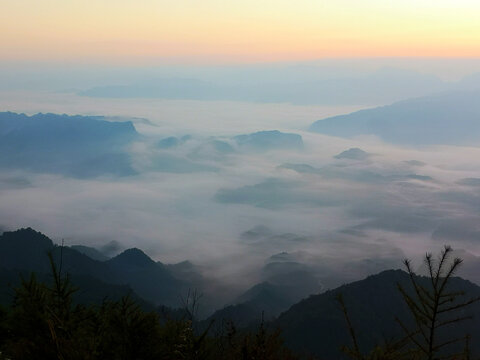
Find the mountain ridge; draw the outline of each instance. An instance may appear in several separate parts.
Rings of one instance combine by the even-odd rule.
[[[452,145],[478,143],[480,139],[480,101],[480,90],[472,90],[470,91],[451,91],[438,94],[399,101],[388,105],[367,109],[360,110],[349,114],[335,116],[316,121],[309,127],[310,131],[332,136],[344,137],[348,138],[363,135],[375,135],[385,141],[398,144],[417,145],[435,145],[439,144]]]
[[[130,143],[140,137],[131,121],[114,122],[108,121],[102,116],[88,116],[45,113],[39,113],[30,116],[11,112],[0,112],[0,167],[8,169],[27,169],[38,172],[63,174],[83,178],[94,177],[107,174],[123,175],[123,176],[135,174],[127,148]]]

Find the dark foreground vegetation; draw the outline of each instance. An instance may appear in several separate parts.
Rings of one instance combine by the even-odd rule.
[[[126,359],[273,359],[292,359],[296,358],[283,346],[278,331],[267,331],[263,322],[255,332],[239,332],[232,323],[225,324],[223,333],[210,334],[211,326],[201,330],[197,329],[193,316],[196,304],[193,295],[186,304],[186,309],[180,313],[143,310],[137,303],[128,296],[116,301],[105,300],[101,305],[87,306],[73,303],[73,293],[78,290],[72,285],[68,276],[63,276],[60,269],[50,256],[53,280],[50,284],[39,282],[34,275],[27,279],[22,279],[21,286],[15,290],[15,296],[12,306],[8,309],[3,309],[0,314],[0,323],[1,359]]]
[[[55,261],[53,255],[49,255],[50,277],[21,274],[21,282],[14,289],[12,303],[0,309],[0,359],[59,359],[101,359],[126,360],[137,359],[208,360],[212,359],[241,360],[331,359],[346,358],[362,360],[433,359],[472,359],[479,351],[479,323],[471,318],[479,312],[480,287],[453,276],[461,263],[461,259],[451,257],[452,250],[447,246],[437,259],[426,254],[425,262],[427,278],[415,275],[409,262],[405,262],[406,271],[388,271],[319,295],[312,296],[295,305],[276,319],[238,328],[226,317],[215,316],[203,321],[197,321],[196,316],[199,298],[192,292],[186,297],[183,309],[173,310],[164,307],[154,308],[133,295],[107,299],[94,303],[81,302],[76,295],[80,292],[65,269],[62,259]]]

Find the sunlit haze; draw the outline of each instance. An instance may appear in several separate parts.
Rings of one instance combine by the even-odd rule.
[[[409,57],[413,56],[442,57],[480,57],[480,24],[478,20],[480,2],[468,0],[416,0],[394,1],[372,0],[361,1],[349,0],[323,1],[316,0],[238,1],[198,0],[187,1],[145,0],[138,1],[128,0],[121,1],[103,0],[88,2],[77,0],[51,0],[39,2],[31,0],[3,0],[0,6],[0,43],[2,47],[2,59],[19,60],[64,60],[80,62],[150,64],[160,61],[192,63],[235,63],[291,61],[338,57]]]

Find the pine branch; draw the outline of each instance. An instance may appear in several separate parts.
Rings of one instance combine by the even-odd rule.
[[[456,343],[465,339],[465,337],[458,337],[460,338],[455,338],[451,340],[447,341],[433,347],[432,350],[436,352],[437,351],[443,347],[448,345]]]
[[[464,351],[453,354],[436,357],[436,360],[440,360],[447,359],[452,360],[461,359],[462,356],[466,356],[465,355]]]
[[[449,307],[443,309],[439,309],[438,312],[439,314],[455,310],[460,308],[465,307],[474,303],[480,300],[480,295],[479,297],[473,298],[468,301]]]
[[[423,308],[426,314],[428,312],[427,307],[429,307],[431,311],[433,308],[433,306],[427,302],[429,301],[423,297],[418,286],[416,281],[415,280],[414,275],[415,275],[411,268],[410,263],[407,259],[404,262],[407,267],[407,268],[411,282]]]
[[[395,319],[399,324],[402,328],[406,335],[420,350],[426,354],[428,354],[428,352],[420,342],[418,342],[414,335],[415,335],[419,332],[412,332],[414,333],[409,332],[405,325],[404,325],[398,317],[395,318]]]
[[[432,317],[428,314],[427,310],[422,310],[411,297],[406,292],[398,283],[397,286],[404,299],[412,312],[412,313],[416,311],[429,320],[432,321]]]
[[[442,294],[439,296],[440,298],[449,297],[454,297],[461,296],[465,295],[465,291],[456,291],[458,292],[453,292]]]
[[[341,308],[345,318],[350,335],[351,338],[353,343],[354,348],[352,352],[347,346],[347,348],[351,354],[356,354],[355,357],[359,359],[363,359],[363,357],[360,351],[357,340],[356,334],[350,319],[343,297],[343,295],[339,293],[336,298],[336,299],[340,305]]]
[[[450,268],[442,283],[439,292],[439,294],[443,293],[443,291],[448,281],[452,275],[453,275],[457,268],[459,266],[462,264],[462,260],[459,258],[455,258],[453,263]]]
[[[434,298],[430,293],[430,292],[426,290],[423,286],[419,285],[417,285],[419,289],[419,291],[420,289],[422,293],[423,291],[423,294],[427,297],[429,301],[434,302]],[[433,309],[433,306],[429,304],[427,305],[431,306]]]
[[[437,328],[454,323],[460,322],[465,320],[469,320],[473,318],[473,316],[466,316],[462,317],[458,317],[454,319],[444,321],[439,323],[435,325],[435,328]]]
[[[442,251],[441,252],[440,256],[439,263],[435,272],[434,283],[435,283],[434,290],[436,295],[440,292],[437,292],[438,288],[438,283],[441,277],[442,272],[445,261],[446,261],[451,250],[451,246],[446,245]]]
[[[435,285],[433,270],[432,254],[431,253],[427,253],[425,256],[425,261],[427,265],[429,272],[429,274],[433,289],[435,290],[436,286]]]

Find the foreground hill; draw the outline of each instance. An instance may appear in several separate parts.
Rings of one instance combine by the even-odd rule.
[[[48,278],[51,270],[47,254],[50,252],[57,264],[62,264],[62,270],[72,275],[75,284],[91,284],[92,288],[83,285],[83,299],[101,301],[103,296],[120,293],[124,294],[133,291],[150,304],[167,306],[174,308],[183,307],[185,298],[189,292],[195,291],[202,296],[198,316],[205,317],[228,304],[244,304],[249,310],[249,315],[244,317],[242,325],[258,320],[264,311],[267,319],[273,318],[303,297],[316,292],[310,283],[300,282],[293,284],[287,282],[295,273],[284,274],[283,281],[273,279],[254,286],[237,299],[233,300],[228,289],[212,279],[204,277],[198,267],[187,261],[176,264],[165,264],[153,260],[141,250],[136,248],[128,249],[110,259],[97,250],[84,246],[60,247],[46,236],[30,228],[9,232],[4,232],[0,237],[0,270],[5,281],[0,282],[0,303],[7,303],[11,300],[12,288],[4,286],[9,283],[15,285],[19,283],[19,273],[27,277],[34,271],[42,278]],[[222,309],[214,318],[224,317]],[[303,277],[308,278],[308,274],[300,273]],[[120,290],[113,289],[120,286]]]
[[[41,113],[31,116],[9,112],[0,112],[0,167],[18,169],[24,169],[41,172],[56,173],[79,177],[88,177],[106,174],[121,175],[129,175],[134,173],[126,149],[130,142],[139,136],[131,122],[111,122],[100,116],[73,116]]]
[[[267,327],[280,329],[287,346],[299,354],[314,355],[321,359],[342,359],[341,346],[350,345],[351,341],[344,315],[336,299],[338,294],[342,294],[362,351],[367,352],[376,345],[402,336],[402,330],[395,321],[395,317],[401,318],[408,328],[412,328],[413,319],[397,286],[398,283],[408,292],[413,293],[409,275],[401,270],[388,270],[355,282],[304,299],[277,316],[294,301],[288,288],[266,282],[254,286],[237,299],[236,305],[224,307],[205,321],[198,323],[199,329],[208,329],[212,319],[216,324],[210,331],[221,331],[228,320],[233,320],[237,328],[242,330],[255,328],[263,320],[269,323]],[[167,265],[154,261],[139,249],[129,249],[114,257],[104,261],[95,260],[72,248],[58,246],[44,235],[29,228],[4,233],[0,237],[0,304],[11,304],[13,293],[12,286],[19,286],[19,274],[27,278],[34,271],[40,281],[51,282],[49,263],[47,253],[51,253],[62,272],[71,274],[72,283],[80,289],[74,297],[80,303],[101,303],[104,298],[117,299],[133,291],[133,296],[147,308],[149,304],[182,307],[181,296],[186,294],[195,278],[199,283],[206,280],[195,273],[195,266],[189,262]],[[440,341],[462,336],[467,333],[472,336],[471,349],[474,355],[480,355],[480,303],[476,302],[456,315],[461,317],[473,315],[473,319],[457,324],[451,324],[439,332]],[[480,297],[480,287],[468,281],[455,277],[450,279],[446,292],[451,293],[464,292],[467,299]],[[428,289],[431,280],[426,277],[416,277],[419,283]],[[300,281],[302,276],[299,272],[295,277]],[[458,303],[452,300],[453,307]]]
[[[340,349],[342,345],[351,345],[351,340],[342,311],[336,298],[339,293],[343,295],[353,326],[356,331],[360,348],[365,352],[387,340],[398,338],[403,335],[401,328],[395,321],[395,316],[399,318],[410,326],[414,322],[396,284],[400,284],[408,291],[412,291],[409,275],[405,272],[400,270],[388,270],[359,281],[342,286],[319,295],[314,295],[298,303],[279,316],[274,324],[280,328],[287,345],[292,349],[300,353],[314,354],[322,359],[338,359],[343,357]],[[468,307],[461,315],[473,315],[473,319],[456,325],[452,325],[447,329],[449,337],[461,336],[467,333],[472,335],[472,350],[477,356],[480,352],[480,334],[478,330],[480,326],[480,302]],[[480,296],[480,287],[468,281],[458,278],[451,278],[449,291],[464,291],[470,298]],[[424,277],[419,279],[423,285],[428,286],[431,279]]]
[[[471,144],[480,142],[480,90],[465,92],[453,92],[432,96],[418,98],[397,102],[391,105],[358,111],[350,114],[336,116],[317,121],[310,126],[311,131],[339,137],[351,137],[361,135],[375,135],[388,142],[415,145],[442,144]]]
[[[112,288],[123,286],[123,293],[133,290],[142,298],[156,305],[163,305],[175,307],[181,306],[181,297],[187,292],[189,287],[186,282],[173,276],[166,266],[159,262],[155,262],[138,249],[130,249],[107,261],[101,261],[95,260],[76,250],[68,247],[61,247],[54,244],[50,238],[30,228],[5,233],[0,236],[0,268],[9,279],[18,280],[18,273],[29,275],[31,271],[43,276],[50,274],[50,266],[47,254],[50,252],[57,264],[62,264],[62,270],[70,274],[80,282],[87,283],[86,279],[90,279],[90,283],[94,282],[96,287],[101,288],[100,284],[109,284],[101,294],[108,295]],[[99,298],[99,292],[95,292],[94,298]]]

